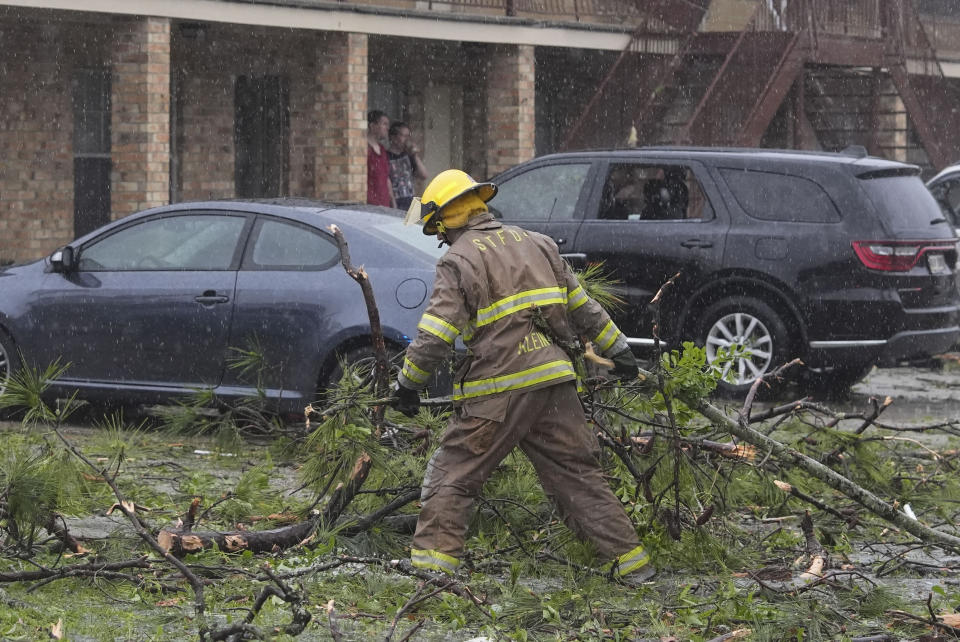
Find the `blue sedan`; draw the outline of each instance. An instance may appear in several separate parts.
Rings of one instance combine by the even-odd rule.
[[[298,412],[338,375],[338,357],[355,358],[370,350],[370,326],[360,287],[343,271],[336,242],[328,227],[334,223],[345,233],[354,265],[364,265],[374,289],[388,349],[401,351],[413,336],[429,295],[440,250],[415,227],[405,228],[397,211],[367,206],[343,206],[303,200],[282,199],[267,201],[225,201],[176,204],[140,212],[107,225],[36,262],[0,269],[0,389],[23,360],[42,368],[58,359],[70,367],[51,387],[51,396],[66,396],[78,390],[80,398],[122,404],[162,403],[196,389],[211,389],[225,400],[255,394],[259,385],[281,414]],[[259,381],[228,365],[235,349],[256,349],[267,363]]]

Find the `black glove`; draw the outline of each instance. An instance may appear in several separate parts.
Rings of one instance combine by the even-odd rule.
[[[399,384],[397,392],[397,400],[394,405],[394,408],[408,417],[413,417],[418,413],[420,405],[420,395],[418,391]]]
[[[629,380],[636,379],[639,375],[639,366],[635,357],[631,349],[627,349],[613,356],[611,360],[615,363],[612,372],[613,376],[621,380]]]

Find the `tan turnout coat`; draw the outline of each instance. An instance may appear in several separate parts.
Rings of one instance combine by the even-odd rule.
[[[472,218],[437,265],[433,294],[419,324],[417,336],[407,350],[399,381],[406,387],[420,390],[448,355],[457,338],[461,336],[468,350],[468,358],[455,375],[453,397],[456,404],[480,408],[515,391],[530,391],[577,378],[570,357],[554,340],[572,341],[575,335],[592,342],[599,353],[610,356],[628,348],[625,338],[601,306],[587,295],[549,237],[496,221],[489,213]],[[535,322],[536,309],[550,331]]]

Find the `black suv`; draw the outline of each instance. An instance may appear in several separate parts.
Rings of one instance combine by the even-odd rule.
[[[638,354],[653,346],[653,313],[647,304],[670,276],[680,274],[660,305],[660,339],[669,347],[690,339],[705,347],[712,361],[720,348],[746,347],[745,356],[726,365],[724,389],[733,393],[745,392],[756,378],[792,358],[800,357],[806,366],[805,378],[833,391],[844,390],[864,376],[874,364],[885,365],[930,356],[948,349],[960,335],[960,296],[955,272],[958,250],[954,231],[921,181],[918,167],[867,156],[862,147],[835,154],[778,150],[663,147],[553,154],[514,167],[492,179],[501,189],[490,205],[496,216],[552,237],[574,268],[602,262],[622,283],[626,307],[613,316]]]

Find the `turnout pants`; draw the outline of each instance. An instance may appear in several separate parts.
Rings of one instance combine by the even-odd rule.
[[[648,559],[642,548],[633,525],[602,475],[598,460],[599,448],[597,438],[588,427],[574,382],[565,383],[512,395],[506,402],[506,408],[486,415],[502,416],[502,421],[472,416],[460,408],[452,415],[440,445],[428,464],[421,494],[422,506],[412,547],[412,559],[416,565],[451,572],[458,567],[474,499],[498,464],[517,446],[533,463],[545,492],[557,506],[566,525],[580,537],[592,541],[601,555],[608,559],[617,558],[623,573],[645,565]]]

